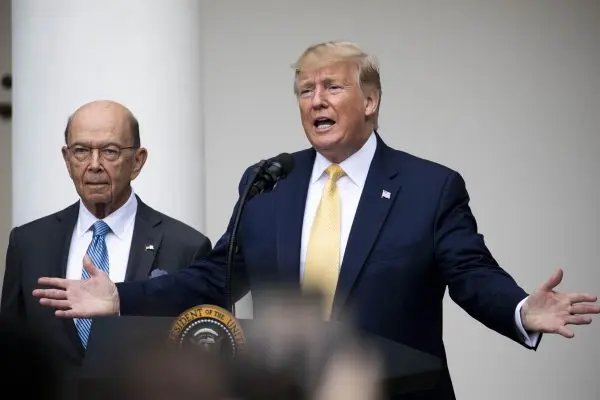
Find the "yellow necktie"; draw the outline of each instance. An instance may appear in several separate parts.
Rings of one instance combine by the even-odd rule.
[[[336,181],[346,173],[338,164],[331,164],[326,171],[329,177],[323,191],[322,197],[313,222],[309,240],[303,280],[303,289],[317,291],[323,296],[324,314],[325,319],[329,319],[339,274],[340,262],[341,218],[341,203]]]

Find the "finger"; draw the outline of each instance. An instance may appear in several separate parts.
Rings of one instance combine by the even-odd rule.
[[[570,312],[572,314],[600,314],[600,307],[599,305],[591,304],[576,304],[572,306],[571,305]]]
[[[591,294],[583,293],[569,293],[568,296],[571,303],[590,302],[592,303],[597,301],[597,296]]]
[[[564,326],[560,326],[555,332],[567,338],[573,338],[574,336],[574,332],[573,332]]]
[[[83,261],[83,265],[84,269],[88,272],[91,277],[96,276],[100,274],[100,271],[95,265],[92,261],[90,257],[86,254],[84,257]]]
[[[48,286],[52,286],[60,288],[65,289],[68,287],[71,281],[66,279],[60,278],[42,277],[38,279],[38,284]]]
[[[540,288],[544,291],[551,291],[562,281],[563,275],[563,270],[559,268]]]
[[[586,325],[591,323],[593,319],[589,316],[585,315],[572,315],[565,318],[565,323],[572,325]]]
[[[68,300],[58,300],[46,298],[43,298],[39,300],[41,305],[53,308],[59,309],[63,309],[70,308],[72,303]]]
[[[31,293],[36,297],[54,299],[60,300],[68,298],[67,297],[67,292],[63,290],[55,289],[36,289]]]

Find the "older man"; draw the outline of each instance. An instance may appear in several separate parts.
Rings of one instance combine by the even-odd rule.
[[[272,192],[255,197],[247,206],[238,233],[240,251],[234,266],[236,275],[248,277],[244,289],[260,293],[264,283],[292,284],[300,288],[318,288],[325,296],[325,315],[335,319],[349,310],[362,328],[445,359],[442,331],[443,297],[446,287],[455,302],[483,324],[527,348],[537,348],[542,332],[573,336],[567,325],[590,323],[590,314],[600,312],[594,295],[554,291],[562,278],[561,270],[529,295],[497,264],[477,230],[464,181],[458,173],[443,166],[388,147],[377,132],[381,89],[380,76],[374,59],[352,43],[328,42],[309,47],[296,62],[295,87],[302,124],[312,148],[294,153],[294,169]],[[68,317],[113,314],[141,314],[147,306],[159,300],[170,304],[173,314],[200,303],[226,304],[224,275],[228,240],[231,234],[231,224],[208,258],[170,276],[146,282],[113,284],[104,273],[88,264],[86,268],[94,275],[89,282],[44,278],[39,281],[64,290],[41,289],[34,292],[42,304],[57,308],[57,315]],[[434,389],[417,397],[437,400],[454,398],[450,375],[447,369]],[[240,181],[239,190],[243,190],[252,172],[249,168]]]
[[[11,232],[6,261],[6,269],[2,292],[1,313],[7,317],[15,317],[49,341],[49,345],[66,365],[76,367],[81,363],[92,326],[88,319],[68,320],[57,318],[30,295],[40,276],[50,276],[78,280],[89,277],[81,265],[86,253],[116,282],[140,280],[174,271],[207,255],[212,247],[209,239],[198,231],[149,207],[132,191],[131,182],[140,174],[149,152],[141,146],[138,120],[126,107],[111,101],[95,101],[79,108],[68,121],[65,131],[65,143],[62,153],[68,172],[80,197],[79,201],[56,213],[15,228]]]

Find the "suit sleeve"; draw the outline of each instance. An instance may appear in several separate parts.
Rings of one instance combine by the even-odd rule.
[[[0,314],[10,318],[18,318],[25,319],[25,314],[24,299],[22,290],[21,279],[21,270],[17,242],[17,227],[10,232],[9,242],[6,255],[5,273],[3,282],[2,295],[0,305]]]
[[[121,315],[156,315],[175,316],[189,308],[202,304],[212,304],[226,308],[226,273],[228,242],[232,232],[233,218],[240,203],[236,203],[226,231],[222,237],[216,243],[212,251],[203,257],[198,257],[186,268],[181,269],[174,273],[147,280],[120,283],[116,284],[119,296]],[[232,269],[235,279],[232,286],[234,290],[233,294],[235,299],[239,299],[249,290],[242,253],[237,252]],[[247,170],[240,181],[238,190],[241,195],[249,176],[250,170]]]
[[[452,172],[447,179],[440,198],[435,227],[435,255],[443,277],[448,286],[450,297],[470,315],[488,327],[519,343],[524,345],[515,323],[515,310],[520,301],[527,297],[527,293],[521,288],[509,274],[498,265],[485,244],[483,236],[477,232],[477,224],[469,206],[469,198],[463,178],[457,172]]]
[[[196,251],[194,253],[193,258],[193,262],[196,262],[205,258],[210,254],[212,250],[212,246],[211,242],[207,237],[203,237],[203,239],[200,245]]]

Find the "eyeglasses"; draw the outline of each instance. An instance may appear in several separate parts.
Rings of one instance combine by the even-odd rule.
[[[97,147],[90,147],[79,145],[74,145],[66,148],[72,153],[76,160],[80,161],[84,161],[88,159],[91,155],[93,150],[98,150],[100,157],[107,161],[116,161],[120,156],[123,150],[134,149],[138,148],[133,146],[127,147],[119,147],[115,145],[110,145],[99,148]]]

